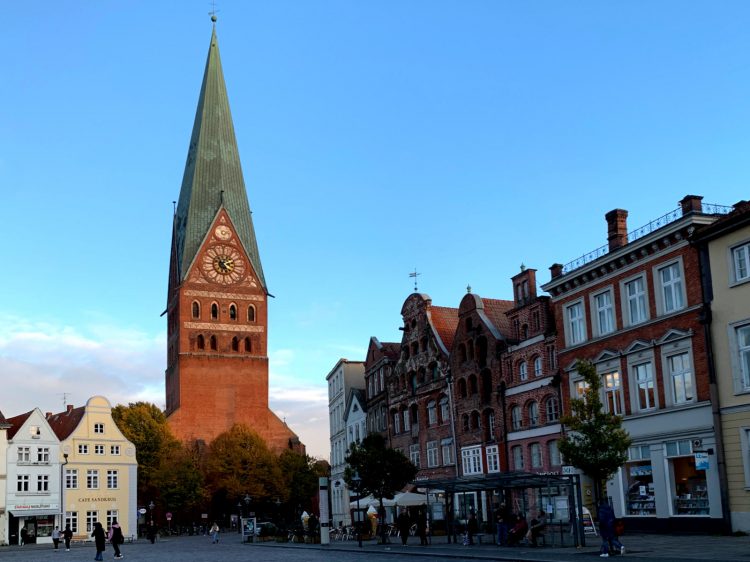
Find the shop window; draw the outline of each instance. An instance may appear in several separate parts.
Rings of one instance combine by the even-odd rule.
[[[664,443],[669,466],[668,473],[671,477],[671,490],[673,505],[673,514],[677,516],[686,515],[701,515],[705,516],[709,514],[709,501],[706,477],[706,467],[699,465],[698,457],[692,453],[692,446],[690,440],[683,440]]]
[[[656,514],[652,464],[650,458],[650,448],[647,444],[639,446],[634,446],[629,449],[629,460],[624,465],[626,490],[626,510],[628,515],[654,516]]]

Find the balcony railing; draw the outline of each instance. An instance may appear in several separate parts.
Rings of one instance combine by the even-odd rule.
[[[628,233],[627,238],[628,244],[638,239],[644,237],[669,224],[681,218],[683,213],[681,208],[677,208]],[[563,274],[568,273],[585,265],[605,255],[609,252],[609,245],[605,244],[569,262],[563,266]],[[720,215],[727,214],[732,211],[732,207],[728,206],[708,203],[702,203],[702,213],[712,215]]]

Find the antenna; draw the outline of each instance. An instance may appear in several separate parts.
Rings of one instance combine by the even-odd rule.
[[[172,201],[173,207],[173,216],[176,215],[176,201]]]
[[[67,397],[71,395],[72,394],[67,392],[57,393],[58,396],[62,396],[63,405],[63,409],[66,409],[67,405]]]
[[[409,275],[410,278],[414,278],[414,293],[418,292],[417,279],[417,277],[422,273],[418,273],[416,267],[413,273],[412,271]]]

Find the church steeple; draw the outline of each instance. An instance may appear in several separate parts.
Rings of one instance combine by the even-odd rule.
[[[176,269],[172,278],[178,283],[183,282],[217,213],[222,207],[226,210],[263,289],[267,291],[249,206],[221,63],[215,25],[213,30],[183,178],[178,205],[174,219],[173,265]]]

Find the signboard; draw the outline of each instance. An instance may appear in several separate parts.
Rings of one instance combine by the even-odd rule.
[[[594,524],[593,518],[589,510],[585,507],[583,507],[582,521],[584,533],[588,535],[592,535],[596,536],[598,534],[596,528]]]
[[[138,508],[138,513],[142,515],[145,515],[147,512],[146,508],[140,508],[139,510]]]
[[[171,512],[167,512],[165,515],[167,521],[171,521],[172,517],[172,513]]]
[[[202,513],[201,515],[201,519],[208,519],[208,514],[206,513]]]
[[[694,454],[695,460],[695,470],[709,470],[709,464],[708,453],[702,452],[698,452]]]
[[[242,517],[241,520],[241,528],[242,532],[243,542],[251,542],[254,540],[256,529],[256,521],[255,517],[247,518]]]
[[[575,467],[571,465],[565,465],[561,467],[561,471],[562,475],[573,475],[577,474]]]

